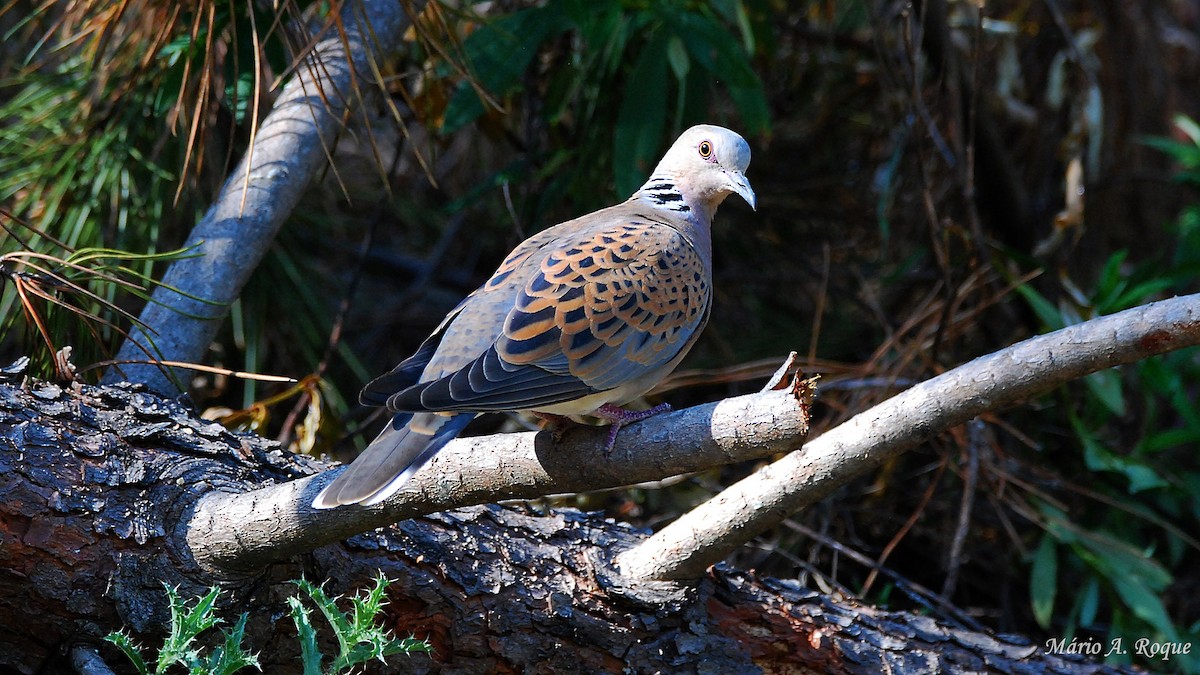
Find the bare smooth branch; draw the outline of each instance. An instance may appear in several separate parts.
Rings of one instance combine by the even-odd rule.
[[[356,105],[363,89],[361,83],[373,80],[371,65],[395,49],[408,22],[399,0],[347,0],[340,13],[344,33],[332,25],[302,62],[258,130],[254,142],[228,178],[214,204],[190,234],[187,245],[200,255],[173,262],[139,318],[150,329],[150,335],[136,326],[118,354],[117,361],[134,361],[156,351],[166,361],[201,362],[225,315],[314,177],[325,167],[347,110]],[[126,379],[147,384],[151,389],[162,392],[178,391],[165,372],[153,364],[136,364],[108,371],[106,381]],[[185,385],[187,370],[173,369]],[[419,11],[421,2],[409,3],[412,11]]]
[[[849,480],[941,432],[985,412],[1010,405],[1089,373],[1200,343],[1200,293],[1153,303],[1042,335],[972,361],[918,385],[862,413],[805,444],[803,449],[767,466],[688,513],[618,559],[624,575],[635,578],[661,580],[695,578],[738,547],[800,509],[819,500]]]
[[[602,451],[607,429],[582,427],[567,431],[558,443],[549,431],[457,439],[445,447],[392,498],[372,507],[348,506],[327,510],[312,509],[312,500],[331,479],[335,471],[248,492],[236,493],[213,491],[201,499],[187,525],[187,540],[191,554],[198,564],[215,574],[235,575],[255,572],[272,562],[394,522],[461,506],[609,488],[657,480],[727,464],[788,452],[799,446],[807,435],[811,389],[801,382],[791,389],[739,397],[653,417],[622,429],[611,454],[605,456]]]

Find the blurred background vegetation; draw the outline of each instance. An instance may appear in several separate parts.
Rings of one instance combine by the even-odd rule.
[[[717,295],[711,324],[680,372],[650,396],[679,407],[756,390],[789,351],[799,351],[804,372],[821,374],[817,432],[935,373],[1035,334],[1174,294],[1200,292],[1200,89],[1200,5],[1186,1],[1032,0],[898,2],[891,0],[514,0],[410,6],[417,19],[370,110],[347,122],[330,169],[297,210],[211,349],[209,364],[299,379],[293,386],[201,374],[191,396],[209,416],[277,437],[297,450],[349,458],[380,422],[352,403],[361,384],[409,354],[448,310],[485,278],[510,248],[533,231],[627,197],[678,131],[701,120],[730,126],[746,136],[755,152],[749,175],[761,201],[757,214],[731,200],[715,223]],[[1129,649],[1138,638],[1193,642],[1192,656],[1145,666],[1200,671],[1200,355],[1189,349],[1097,375],[950,432],[861,479],[740,553],[734,564],[968,625],[1044,638],[1123,638]],[[211,199],[315,31],[330,29],[337,2],[226,3],[155,0],[40,2],[13,0],[0,15],[0,361],[29,356],[39,377],[63,377],[53,352],[70,345],[83,378],[94,380],[128,328],[146,290]],[[657,486],[581,496],[569,502],[654,528],[755,468],[739,465]],[[528,423],[492,415],[476,422],[479,433]]]

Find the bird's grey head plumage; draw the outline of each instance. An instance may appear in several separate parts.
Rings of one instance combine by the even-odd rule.
[[[708,219],[723,200],[730,194],[738,194],[754,209],[757,205],[757,199],[745,175],[751,156],[749,145],[739,134],[723,127],[711,125],[697,125],[688,129],[675,141],[635,196],[644,198],[663,208],[686,213],[699,208]]]

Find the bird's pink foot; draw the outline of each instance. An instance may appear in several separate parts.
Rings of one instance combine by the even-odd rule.
[[[646,410],[631,411],[612,404],[605,404],[592,413],[595,416],[610,422],[610,425],[603,453],[608,456],[614,447],[617,435],[621,428],[625,425],[640,421],[659,414],[672,411],[671,405],[663,403]]]

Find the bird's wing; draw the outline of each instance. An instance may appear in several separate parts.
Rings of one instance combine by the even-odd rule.
[[[413,355],[406,359],[389,372],[372,380],[360,391],[359,402],[364,405],[377,406],[385,406],[388,398],[396,392],[417,384],[420,380],[421,375],[434,357],[445,333],[445,328],[448,323],[464,307],[461,303],[446,318],[431,336],[427,338]]]
[[[455,369],[396,392],[385,403],[392,411],[497,411],[543,407],[622,387],[648,389],[665,374],[664,368],[689,348],[707,319],[710,297],[708,262],[677,229],[659,217],[612,208],[547,230],[539,246],[514,252],[523,256],[514,266],[507,263],[477,293],[490,299],[479,303],[478,317],[469,302],[446,327],[437,351],[459,354],[475,348],[475,356]],[[494,329],[503,310],[499,331]]]
[[[387,373],[369,382],[360,393],[360,404],[383,407],[392,395],[422,381],[429,381],[455,371],[485,351],[499,333],[511,302],[511,275],[534,254],[554,240],[556,228],[549,228],[528,238],[515,248],[486,283],[461,301],[442,321],[421,345],[416,352]],[[456,323],[459,315],[466,310],[468,318]],[[448,338],[447,333],[453,324],[455,329]]]

